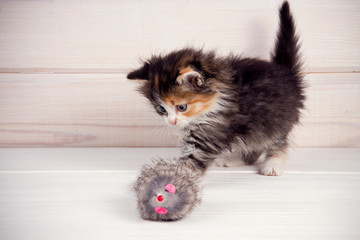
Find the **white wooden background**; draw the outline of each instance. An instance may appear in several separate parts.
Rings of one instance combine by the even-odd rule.
[[[116,0],[109,1],[91,0],[86,1],[66,0],[47,1],[43,0],[21,1],[0,1],[0,147],[23,147],[72,146],[76,147],[129,146],[174,146],[177,142],[164,126],[163,120],[154,113],[147,102],[135,90],[138,83],[126,80],[126,72],[139,66],[139,59],[148,57],[152,53],[162,53],[188,45],[218,50],[221,55],[231,52],[242,53],[246,56],[268,58],[273,45],[278,23],[277,10],[282,1],[255,0],[251,1],[228,0],[220,1],[200,0],[196,1],[184,0],[165,1],[151,0],[124,1]],[[302,125],[296,128],[293,135],[294,147],[360,147],[360,1],[308,0],[292,0],[290,4],[296,19],[303,46],[308,99]]]

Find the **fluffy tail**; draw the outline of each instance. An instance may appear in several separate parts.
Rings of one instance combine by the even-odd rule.
[[[275,46],[274,52],[272,55],[272,61],[278,64],[283,65],[295,72],[299,72],[301,65],[299,58],[299,47],[298,38],[295,33],[295,25],[289,6],[289,4],[286,0],[279,9],[280,25]]]

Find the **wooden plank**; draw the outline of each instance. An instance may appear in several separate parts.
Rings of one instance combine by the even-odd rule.
[[[356,74],[311,74],[306,77],[308,88],[306,92],[307,97],[306,108],[303,114],[302,124],[296,127],[293,133],[294,146],[309,147],[360,147],[360,96],[359,85],[360,75]]]
[[[166,127],[163,119],[156,114],[150,105],[136,90],[140,83],[126,80],[124,74],[0,74],[0,147],[44,147],[49,146],[110,147],[114,146],[133,147],[161,147],[176,146],[177,139],[172,133],[171,128]],[[307,86],[307,108],[304,112],[302,124],[296,128],[293,137],[295,147],[360,147],[360,141],[360,114],[360,87],[359,74],[309,74],[306,78]]]
[[[180,156],[180,148],[0,148],[0,173],[11,172],[59,172],[63,171],[70,172],[109,172],[128,171],[138,173],[143,165],[150,162],[154,158],[172,159]],[[285,174],[356,174],[360,172],[360,148],[291,148],[289,152],[289,159],[286,164]],[[209,171],[213,172],[244,173],[257,173],[257,166],[246,166],[226,168],[212,166]]]
[[[0,1],[0,72],[51,72],[55,71],[68,72],[93,72],[95,68],[102,72],[125,72],[137,66],[139,57],[145,58],[154,53],[162,53],[188,45],[210,49],[217,49],[220,54],[228,54],[230,51],[248,56],[268,58],[273,46],[278,24],[277,10],[282,0],[268,1],[264,0],[244,1],[231,0],[223,1],[162,1],[158,0],[146,1],[107,1],[93,0],[85,2],[68,0],[52,1],[36,0],[32,1]],[[360,28],[359,1],[353,0],[342,1],[330,0],[320,0],[315,3],[311,0],[292,0],[291,5],[294,12],[303,45],[303,52],[307,72],[329,72],[360,71]]]
[[[0,173],[0,239],[18,240],[23,239],[33,240],[38,239],[58,240],[63,239],[85,239],[89,240],[105,238],[109,240],[116,239],[145,239],[168,240],[170,235],[174,239],[251,239],[301,240],[305,239],[334,240],[343,239],[352,240],[359,239],[360,210],[358,205],[360,198],[360,175],[342,175],[287,174],[281,177],[266,177],[255,174],[211,173],[205,178],[201,206],[181,221],[169,223],[161,223],[142,220],[137,213],[135,196],[130,189],[131,182],[136,178],[136,173],[116,172],[105,172],[13,173]]]

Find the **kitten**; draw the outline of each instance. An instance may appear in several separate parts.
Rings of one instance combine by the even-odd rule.
[[[140,90],[143,95],[150,100],[158,114],[164,117],[167,123],[182,130],[182,155],[179,160],[191,162],[196,169],[200,169],[204,172],[216,159],[238,159],[250,164],[260,161],[260,173],[269,176],[277,176],[282,174],[287,151],[289,134],[295,124],[299,122],[300,111],[303,107],[304,98],[302,77],[300,73],[299,48],[298,38],[295,33],[295,24],[289,8],[289,4],[285,1],[279,10],[280,24],[274,51],[271,57],[271,61],[267,61],[233,55],[226,57],[217,56],[213,51],[208,52],[191,48],[174,51],[164,56],[153,56],[144,63],[142,67],[128,74],[128,79],[140,79],[145,80]],[[228,161],[222,165],[232,165]]]

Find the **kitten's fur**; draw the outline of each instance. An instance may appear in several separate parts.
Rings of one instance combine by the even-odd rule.
[[[295,33],[295,26],[287,1],[280,7],[280,26],[274,51],[270,61],[242,57],[233,55],[226,57],[219,57],[213,52],[209,52],[188,48],[172,52],[164,56],[153,56],[139,69],[128,74],[128,79],[141,79],[146,80],[140,91],[149,99],[158,113],[163,116],[170,124],[177,125],[183,132],[181,160],[191,162],[196,169],[200,169],[204,172],[216,158],[235,159],[231,154],[238,154],[234,157],[241,159],[247,163],[253,163],[261,159],[260,173],[273,176],[282,174],[288,143],[288,136],[294,125],[299,121],[300,111],[303,107],[304,98],[302,78],[300,74],[299,49],[298,39]],[[187,103],[187,109],[182,112],[185,107]]]

